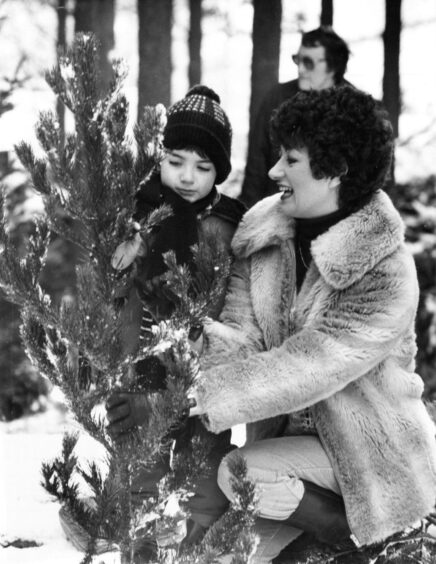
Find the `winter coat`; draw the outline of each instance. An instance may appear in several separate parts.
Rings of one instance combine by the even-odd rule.
[[[215,191],[216,196],[208,207],[198,214],[196,222],[198,232],[194,235],[190,232],[190,227],[183,222],[190,219],[186,217],[185,208],[194,208],[195,204],[185,203],[185,207],[173,208],[174,214],[167,219],[175,233],[170,233],[164,242],[158,240],[159,232],[155,235],[151,234],[149,240],[145,256],[138,260],[137,274],[132,287],[126,289],[123,294],[127,297],[123,312],[123,324],[122,337],[124,351],[130,354],[137,352],[141,327],[143,298],[141,299],[143,283],[156,274],[156,268],[150,268],[151,263],[156,263],[160,273],[166,270],[161,257],[155,258],[161,246],[165,250],[174,249],[179,262],[186,263],[190,246],[198,241],[199,233],[215,236],[221,240],[225,248],[230,253],[230,244],[236,228],[246,209],[243,203]],[[171,204],[172,200],[166,202],[162,195],[162,186],[158,175],[155,175],[142,189],[138,195],[137,202],[137,211],[135,217],[138,221],[165,203]],[[160,294],[155,296],[147,296],[144,301],[157,321],[169,316],[171,312],[171,302]],[[223,307],[224,299],[224,294],[210,313],[211,318],[216,318]],[[174,240],[174,246],[170,241]]]
[[[312,242],[312,261],[300,291],[295,299],[293,222],[282,213],[278,194],[264,199],[245,214],[232,243],[236,260],[220,322],[213,322],[207,328],[209,351],[204,360],[204,370],[198,382],[199,403],[204,409],[206,426],[215,433],[246,421],[249,441],[278,436],[283,432],[287,417],[310,406],[319,437],[330,460],[344,498],[350,528],[360,544],[369,544],[383,539],[424,517],[434,508],[436,493],[436,458],[435,429],[422,401],[423,381],[414,371],[415,342],[414,323],[419,292],[414,262],[404,243],[404,230],[400,216],[385,193],[379,192],[360,210],[334,225]]]

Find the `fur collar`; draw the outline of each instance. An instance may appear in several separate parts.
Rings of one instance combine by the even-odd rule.
[[[361,209],[333,226],[313,241],[311,249],[314,262],[326,282],[338,289],[344,289],[360,279],[381,260],[395,251],[404,240],[404,226],[400,216],[387,195],[380,190],[373,197],[369,203]],[[232,245],[236,257],[245,258],[266,247],[280,244],[286,240],[294,238],[295,232],[294,221],[283,213],[279,194],[275,194],[260,201],[245,214],[235,234]]]
[[[400,246],[404,239],[404,225],[400,216],[390,199],[384,192],[379,191],[373,197],[369,203],[361,209],[336,224],[326,232],[313,241],[311,248],[313,259],[324,279],[334,288],[343,289],[358,281],[380,261],[391,254]]]
[[[288,217],[283,213],[280,201],[280,194],[275,194],[261,200],[245,213],[232,241],[232,248],[236,257],[245,258],[260,250],[273,245],[280,245],[282,242],[294,237],[294,220]]]

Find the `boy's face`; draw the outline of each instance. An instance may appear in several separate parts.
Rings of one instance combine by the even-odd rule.
[[[216,175],[216,169],[214,164],[207,158],[199,155],[193,151],[181,149],[176,149],[172,150],[168,150],[164,159],[161,163],[161,168],[160,175],[162,183],[167,186],[188,202],[193,203],[203,198],[208,195],[214,186]]]

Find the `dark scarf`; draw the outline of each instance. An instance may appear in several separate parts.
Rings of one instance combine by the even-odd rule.
[[[331,227],[349,215],[349,212],[340,209],[329,214],[314,218],[304,218],[296,219],[296,237],[295,241],[296,257],[296,276],[297,292],[299,291],[303,282],[308,269],[312,260],[311,249],[311,245],[312,241],[325,232]]]
[[[152,247],[145,259],[147,266],[147,278],[151,279],[164,273],[167,269],[162,255],[170,250],[174,250],[178,264],[185,264],[192,268],[192,256],[191,247],[198,242],[198,216],[205,212],[207,208],[213,205],[219,196],[215,186],[207,196],[193,203],[188,202],[166,186],[162,185],[160,189],[160,204],[168,204],[172,210],[172,214],[156,227],[153,237]]]

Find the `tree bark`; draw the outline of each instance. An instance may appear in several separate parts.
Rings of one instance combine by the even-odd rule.
[[[67,17],[66,0],[58,0],[57,12],[58,18],[57,48],[58,52],[65,50],[66,46],[66,21]],[[59,122],[60,130],[60,136],[63,145],[65,138],[65,107],[62,101],[58,97],[57,104],[57,113]]]
[[[141,115],[145,105],[153,105],[160,103],[169,106],[171,99],[171,76],[172,70],[171,47],[171,35],[173,8],[172,0],[138,0],[139,34],[139,67],[138,90],[138,116]]]
[[[189,62],[188,75],[190,87],[201,82],[201,76],[202,72],[201,63],[201,53],[202,31],[201,27],[202,19],[202,0],[189,0],[190,12],[190,26],[188,42],[189,52]]]
[[[333,26],[333,0],[322,0],[321,5],[321,15],[320,22],[321,26]]]
[[[99,52],[101,83],[103,91],[107,88],[112,78],[112,66],[109,57],[109,52],[114,48],[114,26],[115,0],[76,0],[75,13],[75,32],[90,32],[94,33],[99,43]]]
[[[383,96],[383,103],[389,114],[392,124],[395,136],[398,137],[399,131],[399,119],[401,107],[400,70],[399,64],[400,56],[401,18],[401,0],[385,0],[386,21],[385,30],[383,34],[384,54]]]
[[[252,64],[251,87],[250,114],[250,133],[253,129],[253,125],[261,102],[265,95],[278,81],[280,50],[282,7],[282,0],[276,0],[273,3],[268,0],[253,0],[254,13],[252,37],[253,45]]]

